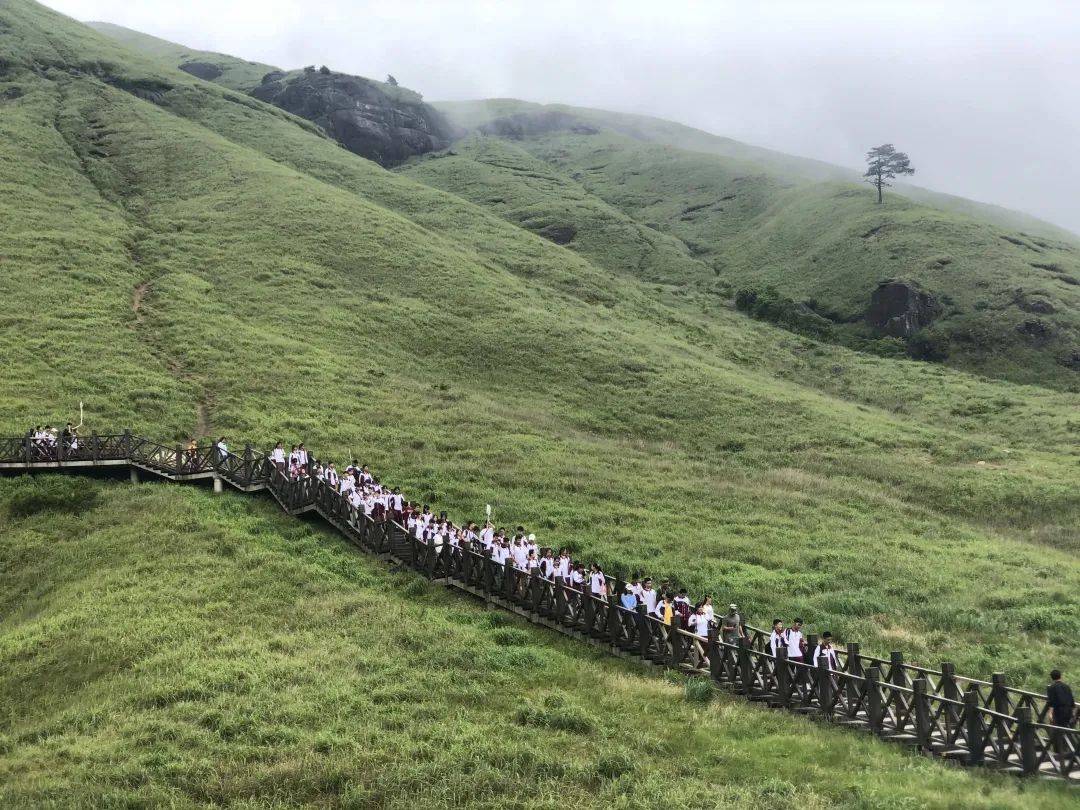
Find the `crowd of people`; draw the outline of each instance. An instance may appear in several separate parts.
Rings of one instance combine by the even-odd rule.
[[[37,425],[30,429],[28,433],[33,450],[43,456],[52,456],[58,448],[62,448],[68,453],[78,452],[79,440],[78,427],[69,421],[60,432],[50,425]]]
[[[587,564],[573,560],[568,549],[541,548],[535,536],[520,525],[513,532],[495,525],[488,515],[482,526],[475,522],[455,524],[445,512],[434,513],[429,505],[405,499],[399,488],[385,487],[366,465],[353,461],[339,471],[334,462],[326,462],[310,456],[304,444],[292,445],[287,453],[282,442],[276,443],[269,457],[277,472],[292,480],[314,479],[324,482],[363,514],[376,521],[393,520],[421,543],[438,547],[463,548],[487,554],[500,566],[511,565],[518,570],[552,581],[559,581],[574,594],[588,593],[601,599],[616,595],[620,606],[635,610],[643,606],[647,614],[669,626],[677,616],[682,628],[705,640],[714,627],[725,644],[737,644],[740,638],[750,638],[737,604],[730,602],[727,612],[717,616],[709,593],[692,602],[685,588],[677,589],[666,579],[656,587],[652,578],[634,574],[619,595],[609,592],[614,585],[597,562]],[[788,661],[798,664],[805,663],[817,667],[823,659],[833,672],[841,669],[830,631],[823,633],[812,650],[802,630],[802,619],[796,616],[788,627],[780,618],[774,619],[768,644],[771,655],[786,649]],[[224,436],[216,444],[222,455],[228,452]]]

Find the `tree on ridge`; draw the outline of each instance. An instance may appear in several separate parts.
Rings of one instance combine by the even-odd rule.
[[[883,204],[883,188],[893,185],[887,181],[894,179],[898,175],[913,175],[915,172],[906,153],[898,152],[892,144],[884,144],[868,151],[866,158],[868,167],[864,175],[866,181],[877,188],[878,194],[878,204]]]

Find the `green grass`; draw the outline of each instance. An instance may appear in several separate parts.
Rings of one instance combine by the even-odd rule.
[[[629,270],[635,263],[620,254],[647,232],[649,246],[663,242],[677,260],[658,259],[667,272],[646,275],[664,282],[679,278],[703,291],[729,296],[735,289],[773,287],[838,322],[833,330],[853,344],[867,339],[861,317],[879,280],[890,277],[911,281],[931,292],[941,305],[941,315],[928,332],[949,342],[948,364],[1005,379],[1080,391],[1080,366],[1073,357],[1080,346],[1080,242],[1030,234],[891,195],[886,206],[873,205],[871,189],[847,183],[807,182],[771,166],[640,142],[628,136],[601,132],[595,135],[559,133],[510,144],[484,137],[455,148],[455,157],[429,156],[405,168],[411,177],[461,195],[531,229],[553,220],[576,227],[586,235],[579,249]],[[600,222],[588,206],[627,216],[632,222],[619,230]],[[1032,337],[1017,330],[1027,321],[1037,321],[1048,329],[1047,337]],[[685,269],[686,258],[693,258],[696,268]],[[648,261],[649,249],[635,252]]]
[[[30,423],[66,421],[85,400],[88,430],[130,429],[167,443],[197,431],[265,444],[298,439],[341,460],[355,453],[409,493],[465,519],[493,503],[497,521],[528,524],[545,544],[566,545],[619,571],[644,570],[741,603],[755,622],[797,614],[870,652],[905,651],[910,661],[952,659],[964,675],[1006,671],[1012,681],[1040,689],[1052,665],[1076,672],[1080,529],[1080,398],[1076,393],[988,379],[951,368],[872,357],[794,335],[740,315],[674,235],[653,235],[619,199],[606,200],[560,166],[511,146],[481,142],[394,174],[350,154],[298,119],[232,91],[188,76],[22,0],[0,9],[0,301],[0,434],[21,433]],[[317,592],[324,580],[307,574],[337,543],[321,533],[297,546],[295,589],[269,609],[258,572],[227,565],[217,580],[205,552],[229,533],[233,555],[260,538],[247,518],[215,530],[223,506],[180,489],[159,495],[174,506],[151,506],[124,488],[107,489],[100,543],[123,546],[78,558],[84,584],[0,589],[28,634],[61,628],[74,645],[98,632],[125,641],[106,670],[113,674],[150,649],[139,612],[113,613],[93,629],[82,614],[52,620],[97,577],[139,578],[109,572],[109,554],[135,553],[134,540],[180,538],[167,547],[179,573],[154,579],[158,602],[185,605],[185,590],[224,588],[237,603],[249,592],[265,619],[242,613],[255,638],[291,633],[299,591]],[[64,722],[92,726],[98,759],[70,758],[55,781],[21,758],[15,790],[23,798],[83,780],[135,795],[139,760],[155,749],[135,712],[124,738],[98,725],[90,701],[73,705]],[[829,779],[830,768],[864,768],[867,791],[892,767],[850,752],[853,738],[784,725],[798,766],[818,770],[825,804],[861,802]],[[180,782],[214,784],[254,803],[274,794],[243,776],[247,742],[203,729]],[[726,771],[755,767],[771,748],[759,713],[721,703],[704,753],[732,750]],[[266,683],[279,706],[318,704],[301,722],[335,739],[351,713],[327,715],[327,696],[344,696],[329,679]],[[560,688],[577,707],[638,705],[657,685],[628,675],[596,685],[598,668]],[[357,641],[368,667],[394,667],[400,626],[397,589],[369,571],[371,592],[393,644]],[[1019,801],[1015,789],[902,758],[894,766],[929,787],[957,779],[990,803]],[[53,513],[4,530],[5,555],[56,530],[80,538],[94,523]],[[530,232],[558,195],[587,227],[571,251]],[[43,689],[38,705],[61,704],[84,678],[93,695],[93,670],[71,668],[67,681],[15,678],[19,689]],[[455,738],[457,713],[471,702],[435,690],[425,727],[440,740]],[[667,790],[673,761],[630,746],[635,782]],[[346,750],[372,773],[385,768],[388,792],[400,786],[391,755],[364,742]],[[486,742],[473,767],[540,779],[520,756],[504,759]],[[331,622],[305,641],[313,676],[342,636]],[[762,771],[744,782],[701,778],[724,801],[753,800]],[[22,583],[40,579],[36,551],[18,551],[0,571]],[[313,758],[301,747],[274,766],[285,784],[300,782]],[[438,593],[426,610],[451,610],[463,634],[482,612]],[[266,650],[250,644],[213,654],[255,671]],[[531,726],[510,750],[539,752],[557,731]],[[225,665],[197,656],[183,683]],[[416,181],[422,171],[462,186],[451,193]],[[301,802],[330,788],[319,765]],[[613,774],[626,760],[617,752],[601,767],[597,755],[586,767]],[[518,678],[518,662],[496,661],[495,677]],[[454,777],[463,797],[492,803],[505,793],[472,793]],[[446,661],[433,684],[445,690],[458,665]],[[143,687],[120,675],[113,699]],[[962,795],[918,787],[914,800]],[[576,766],[558,778],[593,785]],[[226,715],[233,692],[221,693],[213,708]],[[161,548],[135,565],[147,577]],[[233,764],[220,775],[207,764],[223,757]],[[504,706],[504,720],[526,709],[519,701]],[[241,701],[234,717],[248,716],[257,704]],[[485,726],[464,739],[498,738]],[[503,204],[480,197],[503,187]],[[582,650],[574,666],[597,667]],[[693,806],[704,794],[675,792]],[[675,734],[657,723],[648,738]],[[642,236],[640,253],[621,243]]]
[[[642,674],[630,665],[598,658],[594,651],[409,575],[390,573],[320,526],[283,516],[272,500],[161,484],[84,483],[72,492],[69,479],[0,479],[0,698],[0,803],[5,807],[413,807],[417,806],[524,807],[606,806],[632,794],[634,807],[780,807],[1057,808],[1075,801],[1067,787],[946,768],[884,743],[719,695],[706,704],[685,694],[681,680]],[[56,506],[18,519],[6,514],[13,499],[57,484],[76,500],[92,495],[98,503],[77,517]]]

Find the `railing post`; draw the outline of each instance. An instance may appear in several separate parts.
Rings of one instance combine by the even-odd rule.
[[[245,445],[244,456],[244,467],[242,480],[245,486],[250,486],[254,478],[253,461],[254,452],[250,444]],[[272,470],[269,475],[271,479],[274,473]]]
[[[175,474],[178,476],[182,474],[183,470],[183,452],[181,444],[176,444],[175,449]]]
[[[942,662],[940,666],[942,675],[940,681],[939,689],[942,697],[949,701],[961,701],[962,697],[955,676],[955,665],[948,662]],[[945,703],[944,712],[946,731],[949,743],[958,729],[960,713],[956,706],[951,703]]]
[[[589,582],[587,580],[582,583],[581,598],[581,603],[582,608],[580,612],[585,633],[591,638],[594,634],[595,612],[595,604],[589,589]]]
[[[503,591],[502,595],[509,603],[513,604],[514,586],[514,570],[512,558],[508,558],[504,563],[503,574]]]
[[[100,456],[100,440],[96,431],[92,431],[91,436],[91,461],[96,464]]]
[[[665,662],[666,666],[672,669],[679,669],[683,654],[682,647],[684,639],[679,630],[682,630],[682,618],[678,613],[674,613],[670,625],[668,625],[668,636],[670,647],[668,656]]]
[[[552,619],[560,624],[564,623],[568,608],[568,603],[565,584],[561,577],[555,579],[553,586],[553,592],[554,602]]]
[[[58,439],[56,447],[57,447],[57,459],[58,463],[61,463],[67,459],[67,438],[61,433]]]
[[[902,651],[892,651],[890,654],[890,682],[897,686],[907,687],[907,684],[904,673],[904,661]]]
[[[752,671],[751,642],[744,636],[740,636],[738,643],[738,662],[740,677],[742,684],[742,693],[749,698],[752,694],[753,680]]]
[[[993,673],[991,678],[992,684],[991,694],[995,712],[1002,715],[1011,715],[1007,685],[1007,679],[1005,673]],[[1007,757],[1007,748],[1008,736],[1006,730],[997,722],[997,737],[999,756],[999,761],[1004,761]]]
[[[642,604],[637,606],[635,613],[638,631],[639,653],[643,661],[647,661],[650,649],[651,631],[646,606]]]
[[[876,665],[869,668],[865,673],[867,700],[867,712],[870,731],[874,734],[881,736],[884,713],[884,707],[880,688],[881,674],[880,670]]]
[[[788,650],[785,644],[777,650],[775,658],[775,669],[774,674],[777,687],[777,705],[785,709],[790,708],[791,678],[791,673],[788,661]]]
[[[124,458],[130,460],[132,451],[132,435],[130,429],[125,429],[121,439],[121,451]]]
[[[973,683],[971,687],[964,695],[966,734],[968,746],[968,763],[974,766],[981,765],[984,760],[984,752],[985,744],[982,726],[979,716],[979,696]]]
[[[847,642],[847,673],[852,676],[846,680],[846,695],[847,713],[853,718],[857,712],[859,683],[855,678],[862,678],[864,674],[862,660],[860,654],[860,646],[858,642]]]
[[[1033,713],[1030,707],[1025,706],[1017,709],[1015,717],[1017,724],[1017,735],[1019,742],[1023,775],[1032,775],[1037,774],[1039,770],[1036,731],[1033,722]]]
[[[913,682],[916,735],[918,744],[923,751],[931,752],[930,705],[928,691],[928,683],[925,677],[920,677]]]
[[[716,627],[710,626],[708,636],[708,642],[707,653],[709,661],[710,677],[719,683],[722,679],[723,674],[722,659],[722,652],[719,643],[719,632]]]
[[[832,675],[829,665],[829,655],[824,655],[819,660],[818,665],[815,669],[818,705],[820,710],[829,717],[832,713],[833,689]]]
[[[29,432],[24,439],[24,461],[28,466],[32,460],[33,440]]]
[[[611,645],[617,645],[622,635],[621,618],[621,598],[625,590],[625,581],[620,577],[616,577],[614,592],[609,591],[607,597],[608,601],[607,626],[608,639]]]

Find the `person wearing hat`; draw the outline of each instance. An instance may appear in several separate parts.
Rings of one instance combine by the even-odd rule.
[[[740,614],[736,603],[730,603],[728,612],[723,618],[721,627],[722,629],[722,638],[725,643],[733,645],[738,644],[740,638],[748,637],[746,633],[742,618]]]
[[[621,606],[629,610],[636,610],[638,603],[637,597],[631,584],[627,584],[625,587],[620,599]]]

